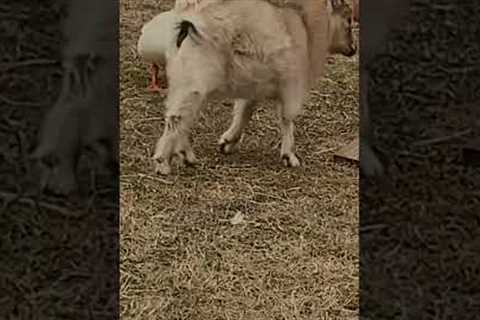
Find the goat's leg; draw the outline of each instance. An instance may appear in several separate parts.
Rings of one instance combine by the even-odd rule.
[[[375,144],[374,139],[374,133],[370,117],[370,113],[368,103],[368,71],[366,71],[361,78],[361,94],[360,115],[361,119],[360,128],[360,148],[361,158],[360,165],[362,170],[367,177],[379,176],[383,175],[384,169],[383,165],[377,156],[372,146]]]
[[[300,161],[296,155],[294,145],[294,124],[293,120],[288,118],[282,117],[280,121],[280,125],[282,137],[281,144],[281,156],[283,164],[288,167],[296,167],[300,166]]]
[[[51,163],[47,160],[45,158],[38,162],[41,176],[40,177],[40,189],[43,191],[48,191],[58,195],[68,195],[73,193],[78,187],[76,177],[76,169],[79,157],[79,154],[74,151],[73,145],[72,148],[64,148],[63,152],[70,151],[70,153],[65,153],[56,155]]]
[[[75,171],[80,152],[80,136],[79,117],[80,107],[76,105],[65,104],[62,98],[49,112],[44,120],[40,133],[40,140],[31,157],[37,162],[40,173],[40,188],[57,194],[66,195],[74,192],[77,186]]]
[[[189,130],[185,130],[184,125],[185,120],[180,116],[170,115],[166,117],[165,129],[163,135],[157,142],[153,158],[156,163],[155,170],[157,174],[167,175],[171,173],[172,169],[171,166],[174,159],[176,157],[183,163],[192,165],[196,163],[197,161],[189,140]]]
[[[165,118],[165,127],[163,135],[157,142],[153,159],[156,163],[155,169],[156,173],[166,175],[171,173],[171,167],[173,159],[177,157],[181,163],[192,165],[198,162],[195,156],[189,140],[190,131],[198,115],[199,109],[203,100],[196,91],[192,97],[187,98],[188,100],[185,105],[179,104],[169,108],[167,100],[167,110]]]
[[[233,112],[233,119],[231,124],[228,130],[223,134],[218,142],[220,146],[221,152],[225,154],[229,154],[235,151],[242,137],[243,130],[245,129],[249,122],[254,111],[254,101],[245,99],[236,99],[234,103]]]
[[[301,163],[295,153],[295,147],[294,132],[295,130],[294,121],[302,109],[302,105],[305,93],[305,82],[296,80],[289,82],[283,89],[281,93],[281,100],[278,109],[279,122],[282,136],[281,141],[281,159],[285,166],[292,167],[298,167]]]
[[[64,195],[73,193],[78,187],[76,179],[76,168],[81,149],[82,134],[81,130],[82,124],[82,120],[85,114],[85,99],[80,96],[76,96],[74,92],[79,91],[80,84],[72,82],[73,75],[82,72],[75,64],[68,60],[64,62],[64,72],[61,92],[55,104],[46,114],[42,122],[39,132],[39,139],[34,151],[32,152],[31,157],[36,163],[40,173],[39,181],[41,190],[51,192],[55,194]]]

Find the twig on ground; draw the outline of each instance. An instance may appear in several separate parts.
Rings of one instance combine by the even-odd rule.
[[[28,205],[33,207],[37,206],[51,211],[54,211],[64,216],[76,218],[81,217],[83,213],[76,211],[70,210],[48,202],[44,201],[38,201],[28,197],[8,192],[0,191],[0,197],[6,202],[16,201],[19,203]]]
[[[366,232],[374,230],[378,230],[383,229],[389,227],[385,224],[373,224],[375,225],[370,225],[364,226],[359,228],[359,232]]]
[[[57,61],[48,59],[30,59],[32,60],[27,60],[16,62],[6,63],[0,64],[0,70],[4,71],[8,71],[8,70],[17,68],[22,67],[27,67],[35,65],[52,65],[57,63]]]
[[[14,106],[36,107],[40,107],[45,106],[48,104],[46,103],[33,102],[21,101],[15,101],[0,95],[0,101],[2,101],[7,104]]]
[[[413,146],[423,146],[441,143],[447,142],[447,141],[459,138],[468,134],[473,130],[469,129],[468,129],[463,131],[455,133],[451,135],[436,138],[428,139],[420,141],[413,143]]]

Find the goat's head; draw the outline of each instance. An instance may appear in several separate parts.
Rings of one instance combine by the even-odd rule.
[[[332,54],[341,54],[348,57],[355,55],[357,48],[352,30],[353,25],[352,22],[352,10],[345,0],[328,0],[329,22],[329,39],[330,37],[329,52]]]

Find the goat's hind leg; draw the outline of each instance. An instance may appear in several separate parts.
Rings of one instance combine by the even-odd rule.
[[[300,161],[295,153],[294,142],[294,129],[295,129],[293,120],[283,117],[280,121],[280,125],[282,137],[281,144],[281,158],[284,165],[288,167],[297,167],[301,165]]]
[[[234,103],[233,112],[233,119],[229,129],[225,132],[223,134],[219,140],[218,144],[219,144],[221,152],[225,154],[230,154],[236,150],[240,142],[242,137],[243,131],[248,124],[254,111],[254,106],[255,102],[253,100],[241,99],[236,99]]]

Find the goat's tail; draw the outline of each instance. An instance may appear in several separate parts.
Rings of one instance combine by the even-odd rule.
[[[182,20],[176,27],[178,31],[176,43],[177,48],[180,48],[184,40],[190,35],[191,39],[195,41],[195,37],[201,37],[200,34],[194,24],[190,21],[186,20]]]
[[[289,3],[300,9],[300,10],[304,24],[307,30],[309,55],[311,70],[311,80],[314,81],[323,75],[329,47],[329,18],[331,7],[331,0],[289,0]]]

